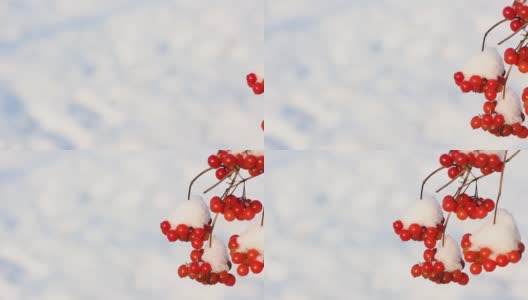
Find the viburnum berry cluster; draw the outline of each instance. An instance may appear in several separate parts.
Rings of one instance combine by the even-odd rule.
[[[252,90],[255,95],[260,95],[264,93],[264,77],[259,74],[253,72],[246,75],[246,81],[248,85]],[[262,120],[261,123],[261,129],[264,130],[264,120]]]
[[[412,265],[410,272],[413,277],[422,277],[438,284],[457,283],[465,286],[469,281],[469,275],[463,271],[466,265],[470,263],[469,272],[474,275],[478,275],[484,270],[490,273],[498,267],[505,267],[520,261],[525,248],[513,217],[506,209],[499,209],[499,202],[502,191],[503,178],[505,167],[520,151],[508,156],[508,151],[488,151],[474,150],[470,151],[452,150],[439,156],[439,162],[441,166],[425,178],[422,184],[420,192],[420,200],[414,203],[406,212],[402,218],[393,222],[393,229],[402,241],[423,241],[425,248],[423,255],[423,261]],[[445,233],[452,214],[456,214],[458,220],[486,219],[493,211],[493,216],[490,220],[474,232],[464,234],[459,244],[453,237]],[[444,196],[441,206],[434,196],[423,196],[425,183],[434,175],[447,168],[449,181],[436,191],[437,194],[460,179],[459,184],[455,192]],[[499,188],[496,200],[478,196],[478,183],[481,179],[495,173],[500,173]],[[474,169],[479,169],[482,174],[478,175],[474,174]],[[474,186],[474,192],[470,194],[468,190]],[[443,217],[446,212],[448,217]]]
[[[483,113],[474,116],[470,122],[472,129],[481,129],[499,137],[516,136],[523,139],[528,137],[528,128],[522,124],[525,120],[525,114],[528,114],[528,86],[524,90],[522,94],[523,109],[519,97],[511,88],[506,86],[513,67],[517,68],[520,73],[528,73],[528,36],[526,30],[528,18],[528,6],[524,0],[517,0],[510,6],[506,6],[503,10],[503,19],[492,26],[484,35],[481,52],[475,56],[459,71],[454,74],[454,80],[463,93],[473,92],[484,94],[485,101],[483,105]],[[507,48],[501,56],[496,48],[485,47],[486,38],[493,29],[508,21],[513,33],[498,43],[500,45],[521,33],[519,42],[515,48]],[[504,64],[508,66],[507,71]]]
[[[214,285],[219,283],[232,287],[236,282],[236,277],[230,271],[234,263],[238,265],[236,272],[241,276],[246,276],[250,271],[255,274],[261,273],[264,267],[264,211],[263,204],[258,200],[249,199],[246,195],[246,182],[264,173],[264,152],[248,150],[243,151],[221,150],[216,154],[208,157],[209,168],[199,173],[190,183],[186,201],[181,204],[172,216],[160,224],[162,234],[172,243],[180,241],[186,243],[190,242],[192,250],[189,256],[190,262],[181,265],[178,269],[178,275],[182,278],[186,277],[206,285]],[[220,214],[228,221],[252,221],[260,213],[260,221],[251,223],[245,232],[239,234],[233,234],[229,240],[229,253],[225,243],[218,236],[214,235],[215,225]],[[194,182],[200,177],[215,169],[218,182],[203,192],[205,194],[213,190],[223,182],[227,181],[227,187],[222,194],[211,197],[208,205],[201,196],[191,196],[191,189]],[[248,170],[249,177],[243,176],[241,170]],[[242,186],[242,191],[238,196],[234,193]],[[226,173],[219,177],[218,170]],[[213,219],[211,213],[215,214]]]
[[[264,153],[261,151],[254,151],[250,150],[242,151],[232,151],[220,150],[215,154],[213,154],[208,157],[208,163],[211,168],[216,170],[215,173],[217,179],[221,180],[225,178],[235,171],[240,172],[242,169],[247,171],[250,176],[258,176],[264,172]]]

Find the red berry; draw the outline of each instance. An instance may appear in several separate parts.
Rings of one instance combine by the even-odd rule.
[[[477,129],[481,127],[482,123],[482,119],[478,116],[474,116],[471,120],[471,126],[473,129]]]
[[[166,235],[169,231],[171,227],[171,225],[169,221],[162,221],[164,222],[160,223],[160,226],[162,233]]]
[[[453,164],[453,159],[447,154],[442,154],[439,159],[440,164],[444,167],[451,167]]]
[[[407,230],[402,230],[400,233],[400,237],[402,241],[409,241],[411,238],[411,233]]]
[[[262,271],[264,267],[264,263],[259,261],[254,261],[250,264],[250,268],[251,270],[254,274],[258,274]]]
[[[185,265],[181,265],[178,269],[178,274],[180,278],[182,278],[186,277],[189,273],[189,267],[188,267]]]
[[[263,206],[261,202],[257,200],[253,200],[255,201],[252,201],[250,208],[251,206],[251,208],[256,214],[261,212],[263,208]]]
[[[469,263],[475,262],[477,257],[476,253],[472,251],[468,251],[464,253],[464,260]]]
[[[513,250],[514,251],[510,251],[508,254],[509,261],[512,263],[516,263],[521,260],[521,255],[519,251]]]
[[[513,48],[509,48],[505,50],[504,55],[504,59],[507,64],[513,65],[517,64],[518,60],[518,55],[514,49]]]
[[[255,73],[249,73],[248,75],[247,73],[246,79],[248,83],[249,84],[253,84],[257,81],[257,77]]]
[[[456,213],[457,217],[461,220],[463,220],[467,219],[469,215],[466,209],[462,207],[458,207],[456,211]]]
[[[443,200],[442,206],[445,211],[447,212],[451,212],[456,210],[457,208],[457,204],[454,200],[452,196],[445,196]]]
[[[429,239],[424,239],[424,244],[426,248],[431,249],[435,247],[436,245],[436,239],[427,238]]]
[[[481,273],[482,269],[482,265],[478,263],[472,263],[470,267],[470,272],[475,275],[477,275]]]
[[[458,283],[461,285],[467,285],[469,281],[469,276],[465,273],[461,273],[461,277],[459,278]]]
[[[485,247],[483,248],[481,248],[479,252],[481,258],[485,259],[489,258],[492,252],[489,248]]]
[[[461,72],[456,72],[454,75],[454,79],[457,84],[461,83],[464,79],[464,74]]]
[[[473,89],[473,90],[477,90],[481,87],[482,83],[482,79],[481,77],[477,75],[474,75],[470,77],[470,81],[469,81]]]
[[[417,224],[411,224],[408,229],[411,235],[413,236],[420,235],[421,233],[421,226]]]
[[[496,263],[496,262],[490,259],[485,259],[483,265],[484,270],[487,272],[491,272],[495,270],[497,264]]]
[[[424,260],[427,261],[432,261],[434,258],[436,253],[435,249],[426,249],[423,254]]]
[[[215,173],[216,178],[219,180],[220,180],[224,179],[227,175],[228,173],[226,169],[222,168],[218,168]]]
[[[517,31],[521,28],[523,24],[522,23],[519,19],[513,19],[510,23],[510,27],[512,31]]]
[[[179,234],[174,230],[170,230],[167,235],[167,239],[171,242],[174,242],[178,240]]]
[[[191,261],[196,262],[200,261],[203,254],[203,251],[197,250],[192,250],[190,256]]]
[[[421,275],[422,273],[422,268],[419,264],[415,264],[411,269],[411,273],[413,277],[417,277]]]
[[[457,177],[460,173],[460,170],[456,167],[452,167],[448,169],[448,174],[449,178],[453,179],[453,178]]]
[[[244,254],[243,254],[239,252],[234,252],[231,256],[232,262],[235,264],[241,264],[244,260]]]
[[[503,267],[507,266],[509,262],[509,258],[505,255],[501,255],[503,254],[496,256],[496,262],[498,266]]]
[[[219,213],[223,211],[225,206],[220,197],[216,196],[215,196],[211,198],[210,203],[210,208],[213,213]]]
[[[212,168],[216,169],[220,167],[221,163],[221,162],[220,158],[216,155],[210,155],[208,159],[208,165]]]
[[[254,93],[257,95],[263,94],[264,92],[264,83],[262,82],[256,82],[253,86],[252,88]]]
[[[460,84],[461,91],[464,93],[467,93],[471,91],[472,89],[472,88],[471,84],[467,81],[462,81]]]
[[[506,19],[511,20],[513,20],[516,16],[516,14],[515,9],[510,6],[506,6],[503,10],[503,15]]]
[[[396,233],[399,234],[399,232],[403,229],[404,225],[403,225],[402,221],[398,220],[394,222],[393,223],[393,228]]]
[[[209,274],[212,270],[212,268],[211,266],[208,262],[203,262],[205,263],[201,264],[200,269],[200,273],[205,275]]]
[[[433,264],[430,262],[424,262],[422,266],[422,273],[425,274],[430,274],[434,271]]]
[[[228,274],[225,284],[227,286],[234,286],[236,282],[236,279],[234,275],[232,274]]]
[[[253,261],[258,258],[258,256],[261,254],[255,249],[249,249],[247,252],[247,258],[249,261]]]

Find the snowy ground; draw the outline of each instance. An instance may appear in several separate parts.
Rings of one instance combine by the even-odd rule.
[[[438,166],[437,160],[442,151],[427,149],[420,151],[354,151],[344,152],[267,151],[266,197],[268,207],[266,233],[267,268],[265,282],[266,298],[286,300],[311,299],[394,299],[419,300],[426,298],[431,300],[496,299],[527,299],[528,263],[524,261],[477,277],[471,277],[469,285],[465,287],[456,285],[438,286],[428,281],[411,278],[410,267],[421,259],[424,247],[418,244],[402,243],[392,230],[392,224],[411,203],[418,200],[421,180]],[[528,153],[521,153],[506,170],[501,206],[513,212],[525,242],[528,234],[528,206],[525,200],[528,189],[525,183],[525,167],[528,163]],[[470,232],[480,224],[476,221],[464,223],[453,219],[447,229],[459,239],[463,232]],[[498,189],[498,175],[479,185],[480,194],[495,197]],[[442,174],[428,184],[425,191],[431,192],[446,182],[447,174]]]
[[[256,98],[245,84],[245,75],[263,64],[263,1],[228,0],[223,2],[182,0],[86,0],[82,1],[58,0],[3,0],[0,4],[0,148],[162,148],[183,149],[189,144],[245,148],[263,148],[263,142],[260,122],[263,118],[262,99]]]
[[[267,76],[266,107],[266,149],[357,149],[390,148],[405,144],[453,148],[478,147],[490,149],[513,148],[528,144],[516,138],[498,139],[481,131],[473,131],[468,124],[472,116],[482,111],[483,98],[479,94],[463,95],[453,83],[453,73],[459,70],[469,57],[478,51],[484,31],[502,17],[502,8],[512,1],[486,1],[485,5],[477,1],[436,1],[360,0],[356,1],[338,0],[319,1],[315,0],[295,0],[287,1],[271,0],[266,7],[265,62]],[[507,31],[501,29],[490,36],[490,46],[506,36]],[[526,85],[526,77],[519,78],[511,83],[520,93]]]
[[[185,201],[188,184],[193,175],[205,168],[208,151],[193,151],[176,153],[171,151],[131,152],[98,152],[65,151],[61,152],[42,152],[4,153],[0,159],[0,195],[3,204],[0,214],[0,298],[14,300],[123,299],[258,299],[263,293],[263,276],[240,279],[235,289],[217,286],[205,288],[191,280],[181,280],[176,273],[177,267],[189,260],[190,245],[169,244],[159,230],[159,223],[173,213],[179,202]],[[219,235],[228,239],[228,233],[238,232],[246,226],[227,224],[220,219],[217,227]],[[247,186],[249,195],[262,196],[262,184],[257,179]],[[199,193],[214,182],[211,175],[197,182],[194,192]]]

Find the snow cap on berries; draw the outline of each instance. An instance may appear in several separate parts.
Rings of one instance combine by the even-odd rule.
[[[445,268],[445,271],[450,272],[457,270],[462,270],[462,256],[460,248],[455,240],[450,236],[446,234],[444,241],[444,246],[440,245],[437,249],[437,253],[435,255],[435,259],[443,263]]]
[[[258,223],[249,226],[244,233],[241,234],[237,239],[239,246],[238,251],[245,252],[250,249],[256,249],[261,255],[264,254],[264,228]]]
[[[195,227],[193,228],[202,227],[208,224],[211,219],[210,213],[207,205],[204,201],[202,197],[193,195],[189,200],[182,202],[176,211],[173,215],[169,220],[171,224],[172,229],[175,229],[178,224],[184,224],[190,227]]]
[[[211,248],[208,243],[204,245],[204,252],[202,256],[202,260],[210,264],[211,266],[212,272],[218,273],[224,271],[228,271],[229,269],[228,261],[229,261],[226,245],[219,239],[213,236],[211,242]]]
[[[518,250],[518,245],[521,240],[521,237],[512,215],[507,211],[503,209],[499,209],[497,212],[496,224],[493,224],[493,218],[486,224],[481,227],[474,233],[470,236],[471,245],[470,250],[477,251],[485,247],[489,248],[492,252],[491,259],[495,259],[497,255],[507,253],[513,250]]]
[[[484,49],[484,51],[480,52],[475,56],[462,68],[462,72],[465,78],[469,79],[472,75],[478,75],[482,78],[491,79],[497,79],[497,77],[502,76],[505,71],[503,61],[501,57],[496,48],[492,47],[488,47]]]
[[[522,111],[519,98],[511,88],[506,88],[504,99],[501,95],[497,97],[497,104],[494,111],[503,115],[505,120],[505,123],[511,125],[515,123],[522,123]]]
[[[421,226],[431,227],[435,227],[442,222],[443,218],[442,210],[437,200],[432,196],[424,196],[422,200],[415,201],[414,205],[408,209],[405,215],[401,220],[405,228],[408,228],[411,224],[415,223]]]

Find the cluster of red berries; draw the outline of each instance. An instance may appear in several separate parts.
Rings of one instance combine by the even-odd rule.
[[[237,240],[239,236],[238,235],[234,235],[230,237],[228,246],[230,250],[230,254],[232,262],[238,265],[237,270],[237,274],[241,276],[245,276],[249,274],[249,270],[250,271],[255,274],[261,273],[264,267],[264,261],[261,257],[261,253],[255,249],[250,249],[244,252],[239,250],[239,245]]]
[[[495,270],[497,266],[504,267],[511,263],[515,263],[519,262],[525,249],[524,243],[520,242],[518,244],[518,249],[510,251],[506,253],[494,253],[489,247],[483,247],[476,251],[469,250],[472,244],[471,239],[471,234],[468,233],[464,235],[461,242],[461,246],[463,250],[464,259],[467,263],[471,263],[470,268],[470,272],[475,275],[477,275],[481,273],[483,269],[487,272],[491,272]]]
[[[246,79],[248,86],[253,90],[254,94],[259,95],[264,93],[264,79],[259,78],[255,73],[251,73],[247,74]]]
[[[487,101],[483,105],[483,114],[474,116],[471,120],[470,124],[473,129],[481,128],[481,129],[497,136],[506,137],[512,135],[522,138],[528,137],[528,128],[527,128],[519,123],[510,124],[506,124],[504,116],[496,111],[497,101],[497,95],[504,89],[505,79],[502,75],[496,79],[487,79],[477,75],[473,75],[469,78],[465,78],[463,72],[457,72],[454,76],[455,82],[460,88],[465,93],[472,91],[478,93],[483,93]],[[511,59],[511,53],[507,50],[504,57]],[[526,67],[528,72],[528,59],[526,62]],[[521,114],[522,119],[524,120],[524,114]],[[527,49],[523,53],[528,51],[528,47]]]
[[[210,225],[206,225],[202,228],[194,228],[189,226],[185,224],[179,224],[173,227],[169,221],[165,220],[160,225],[161,231],[167,238],[169,242],[175,242],[179,240],[183,242],[191,242],[192,247],[195,249],[201,249],[205,241],[209,240],[212,229]]]
[[[443,200],[442,205],[443,209],[447,212],[451,212],[456,213],[457,217],[461,220],[465,220],[469,217],[471,219],[483,219],[491,212],[495,209],[495,202],[491,199],[485,199],[481,197],[471,196],[464,193],[457,196],[456,199],[450,195],[445,196]]]
[[[485,97],[488,101],[492,101],[496,99],[498,93],[502,90],[504,86],[505,80],[503,76],[499,76],[498,78],[490,79],[483,78],[478,75],[473,75],[466,79],[464,73],[459,71],[454,74],[455,84],[460,87],[461,91],[464,93],[468,93],[472,91],[476,93],[484,93]]]
[[[487,153],[479,151],[462,152],[458,150],[451,150],[447,153],[440,155],[439,160],[441,167],[448,168],[447,175],[452,179],[458,176],[468,167],[480,169],[482,174],[487,175],[496,172],[503,172],[504,164],[498,154],[494,153]]]
[[[504,59],[505,63],[511,65],[515,65],[520,73],[528,73],[528,47],[524,46],[517,50],[513,48],[507,48],[504,53]]]
[[[443,221],[435,227],[428,227],[419,225],[415,223],[411,224],[405,229],[402,220],[396,220],[393,224],[393,228],[395,233],[399,236],[402,241],[408,241],[412,239],[414,241],[423,241],[426,248],[430,249],[436,247],[436,242],[442,238],[444,230]]]
[[[200,260],[203,253],[203,249],[198,250],[193,250],[191,253],[191,263],[181,265],[178,269],[178,274],[180,278],[184,278],[188,276],[189,278],[205,285],[214,285],[219,283],[223,284],[227,286],[232,286],[236,283],[236,279],[234,275],[229,273],[225,270],[220,272],[213,272],[211,265],[207,262]]]
[[[524,109],[524,113],[528,115],[528,87],[523,90],[523,91],[521,99],[522,99]]]
[[[216,169],[215,175],[218,180],[222,180],[227,176],[235,169],[244,169],[248,171],[249,175],[253,177],[262,174],[264,171],[264,155],[255,153],[251,151],[234,152],[227,150],[219,150],[217,154],[210,155],[208,158],[208,164],[211,168]]]
[[[226,221],[230,222],[236,219],[240,221],[248,221],[253,220],[256,215],[262,211],[263,207],[262,203],[258,200],[252,200],[247,198],[234,196],[235,195],[227,195],[224,200],[217,196],[212,197],[210,201],[210,210],[214,213],[218,213],[223,214]]]
[[[469,276],[465,273],[458,269],[453,271],[446,271],[445,268],[444,263],[434,258],[437,252],[437,247],[432,249],[426,249],[423,254],[425,262],[413,265],[411,269],[411,273],[414,278],[421,276],[426,279],[438,284],[447,284],[452,282],[457,283],[461,285],[467,285],[469,281]],[[464,267],[464,263],[465,262],[461,261],[462,268]]]
[[[505,19],[510,20],[510,29],[515,32],[519,31],[519,30],[525,26],[528,20],[528,6],[524,5],[523,1],[515,1],[513,6],[508,6],[504,7],[503,11],[503,15]]]

